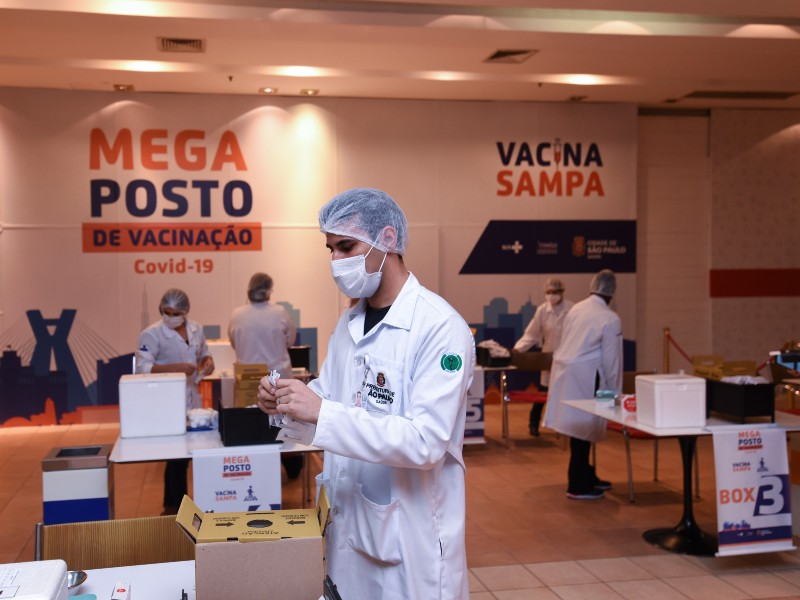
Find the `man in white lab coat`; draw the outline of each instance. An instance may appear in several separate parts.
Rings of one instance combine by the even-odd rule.
[[[616,278],[614,272],[606,269],[595,275],[590,284],[590,296],[572,307],[565,317],[561,342],[554,354],[544,425],[570,437],[570,457],[567,496],[572,499],[600,499],[611,484],[598,478],[589,461],[591,443],[603,440],[606,434],[606,420],[564,405],[563,400],[593,399],[599,381],[599,389],[613,390],[617,394],[621,394],[623,367],[623,342],[620,318],[608,306],[616,290]]]
[[[552,353],[556,350],[561,340],[564,318],[574,303],[563,298],[565,287],[561,280],[550,276],[545,282],[545,302],[537,307],[534,316],[526,328],[522,337],[514,344],[513,351],[523,353],[527,351],[534,346],[540,346],[542,352]],[[529,418],[529,430],[531,435],[539,437],[539,425],[544,404],[533,402]],[[540,373],[540,388],[544,391],[548,390],[550,379],[550,372],[545,370]]]
[[[331,338],[319,378],[306,385],[296,380],[280,379],[274,387],[264,378],[259,392],[261,409],[271,414],[280,413],[315,427],[311,443],[325,450],[323,471],[317,482],[324,485],[332,505],[332,521],[326,532],[326,568],[342,597],[348,600],[464,600],[469,597],[465,547],[465,470],[462,454],[467,394],[475,364],[473,335],[460,315],[440,297],[421,286],[402,260],[408,237],[406,219],[398,205],[383,191],[355,188],[337,196],[320,209],[319,220],[331,253],[332,276],[343,294],[361,300],[342,315]]]

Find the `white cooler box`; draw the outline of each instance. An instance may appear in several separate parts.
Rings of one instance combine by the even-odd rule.
[[[187,402],[187,380],[185,374],[167,373],[123,375],[119,383],[120,437],[125,438],[180,435],[186,434]]]
[[[678,374],[665,374],[661,375],[640,375],[635,377],[637,420],[645,425],[664,428],[691,427],[703,427],[706,423],[706,384],[704,378]]]
[[[0,598],[13,598],[17,600],[68,600],[67,564],[62,560],[45,560],[43,561],[25,562],[0,565]]]

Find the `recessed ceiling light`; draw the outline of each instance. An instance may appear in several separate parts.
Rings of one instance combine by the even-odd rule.
[[[302,95],[313,96],[318,95],[320,91],[319,89],[305,88],[300,90],[300,94]]]
[[[114,91],[125,92],[129,92],[134,91],[134,86],[131,84],[114,84],[113,87]]]
[[[277,94],[278,90],[278,88],[272,87],[264,87],[259,89],[259,92],[263,94],[272,95]]]

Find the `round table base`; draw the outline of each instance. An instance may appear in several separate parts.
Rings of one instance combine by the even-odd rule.
[[[643,538],[650,543],[669,551],[683,554],[703,556],[714,556],[718,549],[718,545],[716,537],[705,532],[695,526],[686,527],[681,524],[675,527],[649,530],[643,534]]]

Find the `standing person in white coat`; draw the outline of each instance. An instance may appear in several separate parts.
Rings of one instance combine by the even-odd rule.
[[[289,313],[283,306],[269,302],[273,288],[273,279],[267,274],[258,272],[249,279],[247,291],[249,304],[236,308],[231,315],[228,331],[229,340],[235,352],[237,362],[245,364],[267,364],[270,370],[277,370],[282,378],[292,378],[292,366],[288,348],[295,342],[297,330],[294,322]],[[298,477],[302,468],[303,457],[299,454],[288,455],[281,453],[281,462],[291,480]]]
[[[408,236],[406,218],[398,205],[383,191],[357,188],[336,196],[320,210],[319,221],[331,254],[332,275],[342,293],[361,300],[342,315],[331,338],[319,378],[306,385],[297,380],[280,379],[274,388],[265,377],[259,392],[261,408],[270,414],[281,413],[315,426],[312,444],[325,450],[324,469],[317,481],[325,486],[332,506],[332,521],[326,532],[326,569],[345,600],[463,600],[469,597],[465,545],[465,468],[462,456],[467,394],[475,364],[474,338],[462,317],[445,300],[421,286],[403,261]]]
[[[236,308],[231,315],[228,331],[228,336],[238,362],[248,364],[267,364],[271,370],[278,370],[282,378],[292,378],[292,367],[288,349],[295,341],[297,332],[295,323],[288,312],[283,306],[269,302],[273,287],[273,279],[266,273],[255,273],[249,281],[247,292],[249,304]]]
[[[200,408],[202,401],[197,382],[214,371],[214,363],[207,346],[202,326],[198,323],[188,319],[190,304],[188,296],[180,289],[171,288],[164,293],[159,304],[161,320],[147,327],[139,336],[136,366],[136,373],[184,373],[187,378],[187,409]],[[166,461],[164,480],[163,514],[176,514],[179,505],[187,491],[187,479],[188,459]]]
[[[570,457],[567,496],[572,499],[602,499],[605,489],[610,489],[611,484],[598,478],[589,461],[591,443],[603,440],[606,434],[606,420],[562,404],[564,400],[590,399],[594,397],[598,380],[600,389],[609,389],[621,394],[623,369],[623,342],[620,318],[608,306],[616,290],[616,278],[614,272],[606,269],[595,275],[590,284],[590,296],[572,307],[565,317],[561,342],[554,354],[545,420],[545,425],[570,437]]]
[[[561,341],[563,319],[574,303],[564,298],[565,287],[560,279],[550,277],[544,282],[545,302],[537,307],[533,317],[524,332],[522,337],[516,342],[513,348],[514,352],[526,352],[534,346],[539,346],[542,352],[553,353]],[[529,430],[531,435],[539,437],[539,426],[542,412],[544,407],[544,403],[532,403],[529,419]],[[540,387],[542,391],[548,391],[550,376],[550,371],[541,371],[540,378]]]

